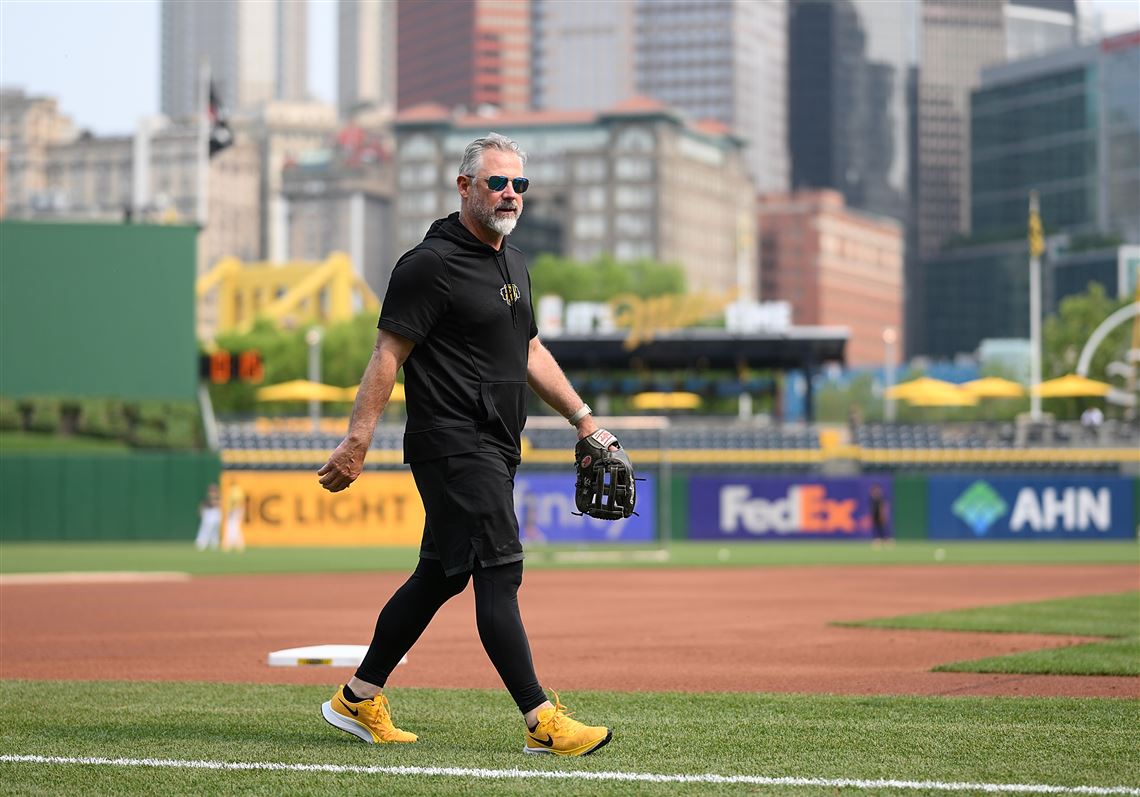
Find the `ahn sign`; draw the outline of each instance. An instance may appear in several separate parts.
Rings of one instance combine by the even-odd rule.
[[[890,480],[867,478],[821,478],[817,479],[761,478],[746,476],[697,477],[690,479],[689,524],[690,538],[732,540],[793,538],[798,539],[868,539],[871,535],[870,496],[872,486],[879,486],[886,506],[886,533],[890,536]]]
[[[1136,535],[1132,480],[1122,478],[1064,479],[1016,478],[1012,477],[979,479],[932,477],[928,484],[928,514],[930,537],[936,539],[1131,539]]]

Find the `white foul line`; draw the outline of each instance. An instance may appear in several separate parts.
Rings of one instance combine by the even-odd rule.
[[[1127,795],[1140,797],[1140,788],[1128,787],[1073,786],[898,780],[831,779],[823,778],[701,774],[697,775],[598,771],[553,771],[506,769],[476,769],[452,767],[384,766],[360,766],[267,762],[228,762],[224,761],[50,756],[0,754],[0,763],[28,763],[239,771],[303,772],[342,774],[375,774],[505,779],[581,780],[623,782],[736,784],[775,786],[814,786],[827,788],[937,790],[982,793],[1031,793],[1077,795]]]

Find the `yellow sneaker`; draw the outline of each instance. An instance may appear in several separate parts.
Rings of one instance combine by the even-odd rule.
[[[418,738],[415,734],[396,728],[391,719],[388,700],[383,694],[378,694],[375,698],[353,703],[345,700],[342,686],[334,694],[331,700],[322,705],[322,713],[325,720],[331,725],[354,735],[367,743],[379,744],[384,743],[405,743],[416,742]]]
[[[590,754],[608,743],[612,736],[612,731],[604,726],[588,726],[571,718],[555,692],[555,706],[539,711],[536,729],[527,732],[524,752],[531,754],[549,754],[565,756],[577,756]]]

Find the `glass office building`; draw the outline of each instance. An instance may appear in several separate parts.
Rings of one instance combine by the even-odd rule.
[[[916,56],[916,6],[908,3],[885,3],[878,0],[831,0],[791,4],[789,22],[789,146],[792,163],[792,183],[795,188],[831,187],[841,191],[848,206],[888,216],[905,223],[909,221],[911,166],[910,149],[912,116],[909,85]]]
[[[789,184],[787,142],[787,0],[669,0],[636,0],[635,9],[635,37],[634,70],[636,92],[681,110],[695,120],[712,119],[724,124],[746,141],[745,163],[758,192],[786,191]],[[588,8],[591,4],[575,3],[578,8]]]
[[[965,247],[945,251],[924,261],[926,276],[921,308],[927,319],[927,332],[916,346],[917,353],[936,358],[951,358],[958,354],[975,352],[984,339],[1027,339],[1029,335],[1029,257],[1026,239],[1019,239],[1000,243]],[[1091,283],[1099,283],[1109,297],[1124,298],[1135,292],[1137,270],[1140,265],[1140,246],[1114,246],[1084,251],[1069,251],[1067,236],[1050,239],[1049,250],[1042,262],[1042,308],[1045,316],[1054,315],[1065,297],[1086,293]]]
[[[1025,229],[1029,191],[1039,191],[1044,230],[1117,235],[1131,243],[1140,242],[1140,31],[1076,49],[983,70],[982,83],[971,95],[971,228],[974,235],[1014,234]]]

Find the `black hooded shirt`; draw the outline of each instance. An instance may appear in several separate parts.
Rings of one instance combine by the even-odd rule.
[[[477,239],[453,214],[432,224],[422,243],[405,253],[395,265],[377,326],[407,338],[416,344],[404,365],[407,414],[404,442],[404,462],[411,463],[478,451],[498,451],[517,464],[520,458],[520,435],[526,420],[528,342],[538,334],[532,307],[530,278],[522,252],[505,242],[499,252]]]

